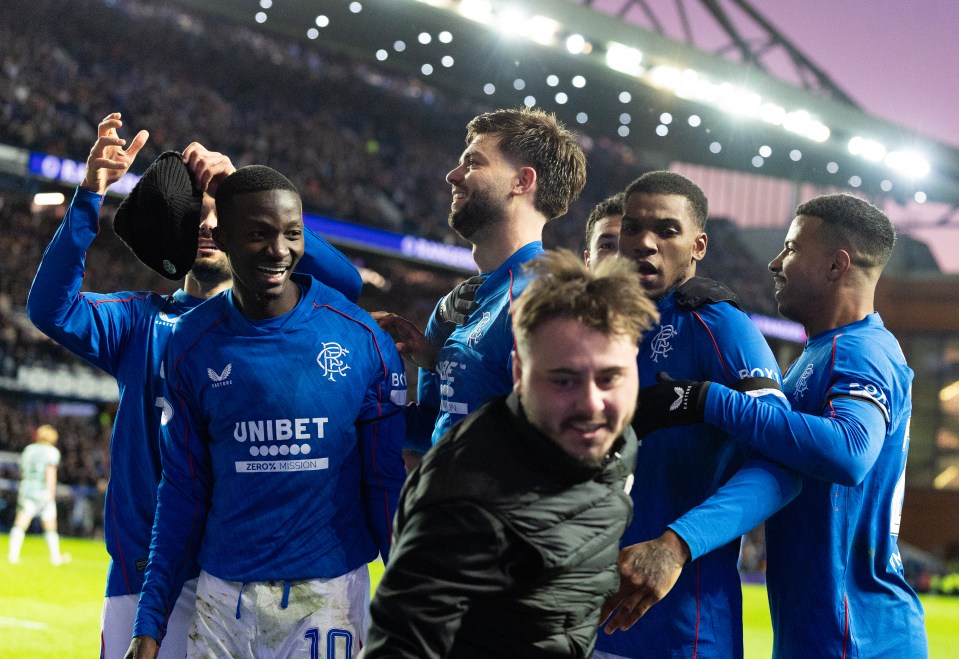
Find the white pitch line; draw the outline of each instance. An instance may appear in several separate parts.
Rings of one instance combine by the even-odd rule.
[[[35,630],[44,630],[48,629],[48,625],[44,623],[0,616],[0,626],[13,627]]]

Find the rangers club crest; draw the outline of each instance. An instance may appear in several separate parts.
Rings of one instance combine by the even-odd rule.
[[[350,352],[339,344],[335,342],[322,342],[323,348],[317,356],[316,360],[323,372],[324,376],[331,381],[335,381],[335,375],[344,376],[351,367],[345,363],[345,358]]]
[[[652,360],[657,363],[660,356],[665,358],[672,349],[671,340],[678,334],[673,325],[663,325],[652,339],[650,345],[652,353]]]

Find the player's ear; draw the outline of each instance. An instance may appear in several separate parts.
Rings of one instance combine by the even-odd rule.
[[[533,167],[525,166],[518,169],[513,189],[513,194],[520,195],[534,193],[537,181],[537,172]]]
[[[708,237],[705,232],[700,232],[696,238],[693,246],[692,257],[694,261],[700,261],[705,257],[707,249]]]
[[[521,392],[522,368],[522,361],[517,350],[514,349],[511,354],[513,383],[513,391],[520,395]]]
[[[828,277],[830,280],[834,280],[848,271],[852,264],[852,258],[848,251],[842,249],[838,249],[833,252]]]

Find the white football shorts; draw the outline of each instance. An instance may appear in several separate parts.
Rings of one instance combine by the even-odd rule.
[[[137,605],[139,598],[139,594],[105,597],[101,620],[101,659],[122,659],[130,645],[133,633]],[[167,632],[161,643],[158,659],[182,659],[186,657],[187,637],[194,619],[197,579],[193,579],[185,583],[167,624]]]
[[[257,659],[262,657],[316,659],[353,659],[358,655],[369,627],[370,581],[366,564],[337,578],[287,582],[277,581],[243,583],[223,580],[202,571],[197,586],[197,608],[193,628],[189,635],[188,657]]]

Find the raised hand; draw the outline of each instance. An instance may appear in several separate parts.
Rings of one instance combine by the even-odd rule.
[[[192,174],[196,188],[215,197],[217,185],[225,178],[237,170],[228,157],[222,153],[210,151],[198,142],[192,142],[183,152],[183,160]]]
[[[87,160],[87,169],[80,187],[101,194],[105,194],[109,186],[118,181],[126,174],[140,150],[147,141],[150,134],[144,130],[139,131],[129,146],[125,149],[126,141],[118,136],[117,130],[123,125],[120,113],[111,113],[98,124],[98,138],[91,150]]]

